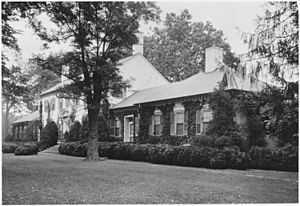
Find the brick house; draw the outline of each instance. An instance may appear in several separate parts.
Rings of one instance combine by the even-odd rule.
[[[228,83],[225,90],[233,94],[243,92],[255,92],[260,91],[266,84],[258,80],[254,81],[247,77],[243,78],[224,65],[222,67],[223,53],[223,49],[214,46],[206,49],[206,53],[205,72],[200,72],[182,81],[138,91],[125,99],[110,109],[110,135],[124,142],[155,142],[159,139],[169,143],[179,144],[188,143],[189,137],[204,134],[213,117],[213,113],[208,104],[209,95],[218,87],[220,82],[226,81]],[[245,115],[237,110],[235,117],[235,121],[239,124],[244,124],[246,120]]]
[[[158,70],[143,56],[143,38],[142,33],[138,33],[138,37],[141,43],[133,46],[133,54],[120,60],[118,68],[123,79],[130,83],[130,87],[123,89],[120,94],[109,95],[108,100],[111,106],[120,102],[125,98],[131,95],[137,91],[156,86],[170,84]],[[66,99],[57,97],[58,89],[69,83],[71,80],[67,79],[63,74],[61,77],[61,82],[45,91],[40,94],[40,106],[39,111],[34,111],[35,117],[39,112],[40,114],[41,121],[44,127],[49,119],[55,121],[59,128],[60,138],[63,138],[63,134],[70,129],[71,123],[71,116],[73,115],[75,120],[81,121],[83,117],[87,115],[86,103],[84,101],[77,99]],[[28,123],[22,121],[24,119],[19,119],[13,123],[14,127],[20,134],[24,129],[24,125]],[[68,74],[69,69],[66,65],[63,69],[63,73]],[[14,138],[21,138],[22,134]],[[28,117],[33,116],[30,113]]]

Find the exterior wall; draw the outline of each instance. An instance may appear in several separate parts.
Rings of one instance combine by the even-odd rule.
[[[69,130],[70,124],[70,117],[74,111],[75,117],[74,121],[78,121],[81,122],[83,116],[87,114],[87,112],[85,109],[85,103],[81,100],[79,100],[77,105],[75,105],[75,100],[70,100],[69,106],[67,107],[66,108],[66,103],[67,99],[59,98],[56,96],[57,92],[51,92],[53,93],[46,94],[42,96],[41,95],[42,107],[42,122],[43,126],[45,126],[47,122],[48,118],[48,111],[45,110],[45,103],[47,100],[50,104],[50,108],[49,119],[55,122],[59,127],[62,132],[63,133]],[[52,110],[51,105],[51,100],[54,99],[55,105],[54,110]],[[59,104],[61,100],[62,104],[62,109],[59,108]]]
[[[130,80],[131,87],[127,93],[126,97],[131,95],[134,91],[141,90],[152,87],[157,86],[164,85],[169,83],[152,65],[147,59],[140,54],[137,54],[136,56],[132,58],[125,62],[124,63],[124,64],[119,67],[121,75],[122,75],[124,80]]]
[[[128,110],[124,109],[121,111],[113,111],[114,115],[110,116],[113,117],[118,116],[121,121],[122,129],[120,140],[124,138],[123,134],[124,128],[124,116],[132,114],[135,116],[140,115],[139,132],[138,136],[134,137],[134,142],[141,143],[154,143],[152,144],[160,143],[164,143],[173,145],[177,145],[189,143],[190,138],[196,136],[201,136],[196,133],[196,111],[202,109],[203,105],[207,103],[208,99],[206,98],[199,98],[196,100],[175,101],[162,104],[163,103],[148,105],[143,105],[138,109],[136,108],[135,112]],[[177,136],[179,135],[170,135],[170,114],[173,110],[175,103],[181,103],[184,107],[188,114],[188,120],[187,135]],[[159,109],[162,113],[163,128],[161,134],[157,136],[149,135],[149,129],[150,119],[153,114],[155,109]],[[237,124],[243,126],[247,120],[246,115],[241,112],[237,112],[234,119]]]

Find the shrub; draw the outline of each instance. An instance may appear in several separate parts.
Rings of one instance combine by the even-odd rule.
[[[227,166],[226,155],[223,153],[217,153],[210,161],[210,167],[214,169],[223,169],[227,168]]]
[[[221,150],[216,148],[206,147],[190,147],[178,146],[162,145],[140,144],[124,143],[100,142],[98,146],[99,157],[107,157],[111,159],[131,160],[149,162],[159,164],[165,164],[187,166],[214,168],[226,168],[247,169],[249,164],[247,164],[247,154],[241,153],[238,147],[228,147]],[[62,142],[59,147],[59,153],[76,156],[86,157],[87,143],[73,142]]]
[[[43,128],[41,133],[39,145],[40,151],[41,151],[57,144],[58,134],[58,128],[55,122],[53,121],[49,122],[48,121],[47,125]]]
[[[80,122],[76,121],[74,121],[70,128],[69,132],[66,132],[64,136],[65,141],[69,142],[74,141],[79,141],[80,139],[80,132],[81,126]]]
[[[259,146],[253,147],[251,148],[250,155],[252,163],[252,168],[257,169],[277,170],[290,171],[298,171],[298,147],[290,144],[288,144],[275,150],[271,150],[267,148],[263,147],[257,147]]]
[[[16,149],[20,144],[18,143],[7,143],[3,142],[2,145],[2,152],[5,153],[14,153]]]
[[[39,150],[38,144],[36,143],[26,143],[19,145],[16,149],[14,153],[16,155],[30,155],[37,154]]]
[[[211,135],[199,135],[201,136],[196,136],[192,137],[190,143],[192,144],[190,145],[201,147],[207,146],[210,147],[215,147],[215,145],[216,137],[215,137]]]

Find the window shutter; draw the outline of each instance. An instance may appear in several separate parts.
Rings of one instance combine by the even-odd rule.
[[[172,111],[170,114],[170,135],[175,135],[175,127],[174,114]]]
[[[149,135],[153,135],[153,125],[154,127],[153,120],[153,115],[151,115],[149,121]]]
[[[184,115],[184,129],[183,134],[186,135],[188,134],[188,111],[186,111]]]
[[[160,133],[158,134],[162,135],[163,128],[164,124],[164,120],[163,115],[160,115]]]
[[[139,123],[140,117],[138,116],[136,117],[135,118],[135,136],[138,136],[139,132]]]

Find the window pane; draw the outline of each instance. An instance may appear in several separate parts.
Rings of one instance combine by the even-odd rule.
[[[120,136],[120,129],[119,128],[115,128],[115,136]]]
[[[201,132],[201,124],[196,124],[196,134],[200,134]]]
[[[184,113],[182,112],[178,113],[176,113],[176,122],[179,123],[183,123],[184,121]]]
[[[176,128],[176,135],[183,135],[183,130],[184,124],[182,123],[177,123]]]
[[[129,126],[130,126],[130,131],[129,135],[132,136],[133,136],[134,132],[134,126],[132,122]]]
[[[154,124],[160,125],[160,115],[155,115],[154,122]]]
[[[114,128],[110,128],[110,135],[114,135]]]

